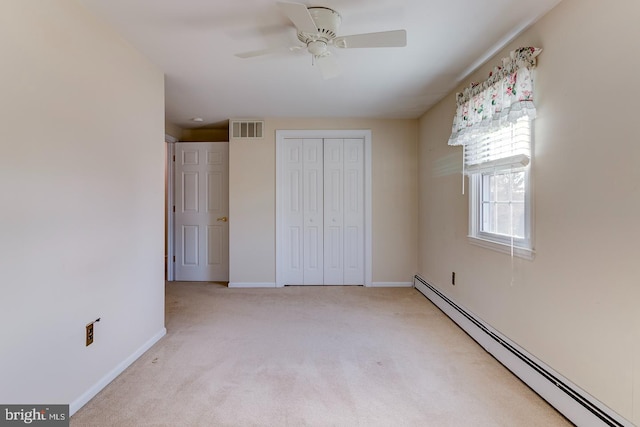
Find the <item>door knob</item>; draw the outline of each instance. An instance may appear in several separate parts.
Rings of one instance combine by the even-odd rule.
[[[229,219],[225,216],[223,217],[217,218],[217,221],[227,222],[228,220]]]

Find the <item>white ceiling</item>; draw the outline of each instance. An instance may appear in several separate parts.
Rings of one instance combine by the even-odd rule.
[[[325,81],[311,63],[311,56],[303,50],[249,59],[236,58],[233,54],[261,49],[299,44],[294,27],[272,0],[79,0],[159,67],[166,75],[166,120],[183,128],[220,125],[230,118],[293,117],[323,117],[416,118],[458,85],[461,80],[516,35],[557,4],[558,0],[299,0],[309,6],[326,6],[342,14],[342,23],[338,36],[400,29],[407,29],[407,48],[351,49],[332,49],[342,69],[342,75]],[[192,117],[203,117],[204,123],[191,122]]]

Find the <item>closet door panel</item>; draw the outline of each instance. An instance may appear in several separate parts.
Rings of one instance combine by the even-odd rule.
[[[324,200],[325,204],[324,215],[325,262],[324,273],[326,285],[344,285],[344,165],[344,148],[342,139],[324,139]]]
[[[303,284],[304,265],[303,260],[303,231],[304,221],[303,198],[303,141],[299,139],[285,139],[283,162],[285,185],[283,209],[284,236],[282,273],[284,284]]]
[[[364,285],[364,141],[360,139],[345,139],[343,144],[344,152],[344,268],[344,284]]]
[[[303,285],[322,285],[324,280],[323,225],[323,208],[324,204],[323,195],[323,139],[303,139],[303,181],[304,191],[303,198],[304,224],[303,247]]]

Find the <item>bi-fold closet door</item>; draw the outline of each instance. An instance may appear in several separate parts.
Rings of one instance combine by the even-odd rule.
[[[284,284],[293,285],[364,285],[364,139],[317,139],[284,139],[283,183],[285,190],[282,195],[284,238],[282,275]]]

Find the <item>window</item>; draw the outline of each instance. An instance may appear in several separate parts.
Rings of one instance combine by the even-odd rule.
[[[523,117],[514,124],[486,134],[465,146],[464,156],[465,172],[470,178],[470,213],[469,236],[471,242],[522,257],[532,258],[532,210],[530,184],[530,162],[532,140],[531,121]]]
[[[531,259],[533,254],[532,233],[532,210],[530,161],[533,142],[532,123],[536,116],[534,97],[533,74],[541,49],[530,46],[512,50],[508,57],[502,59],[502,65],[494,68],[486,81],[473,83],[462,92],[456,94],[457,105],[448,146],[463,146],[463,174],[470,176],[470,214],[469,237],[471,242],[515,255]]]

